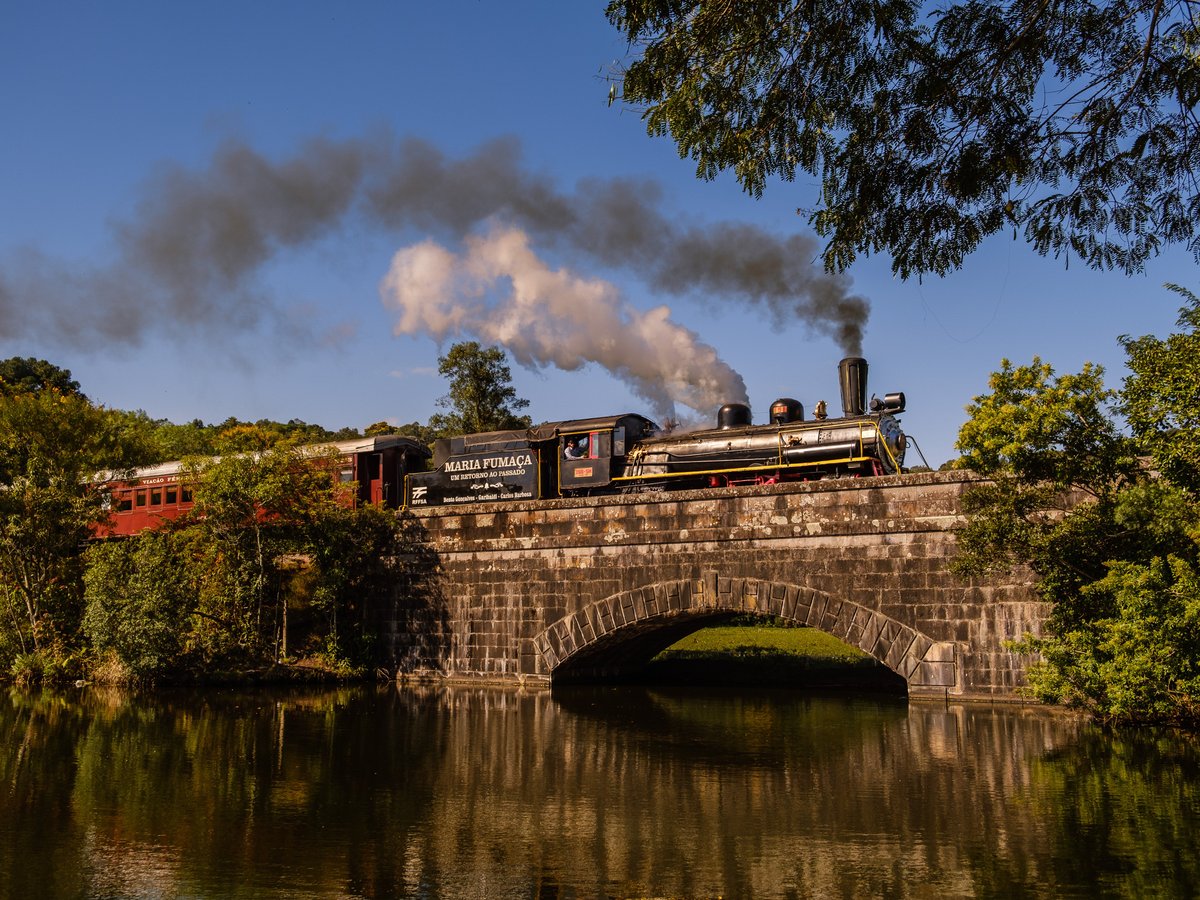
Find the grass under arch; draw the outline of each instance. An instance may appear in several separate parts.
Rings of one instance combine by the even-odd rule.
[[[661,652],[647,667],[644,678],[651,681],[710,683],[743,683],[839,687],[896,688],[903,681],[867,654],[818,629],[792,625],[783,621],[747,617],[729,624],[701,629]]]
[[[859,664],[873,660],[867,654],[820,630],[808,627],[789,627],[754,625],[728,625],[702,629],[684,638],[663,652],[662,657],[704,654],[760,655],[769,652],[795,656],[809,660],[814,665],[825,663],[832,665]]]

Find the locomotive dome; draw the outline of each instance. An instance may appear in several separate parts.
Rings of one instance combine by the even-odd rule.
[[[749,406],[742,403],[730,403],[722,406],[719,410],[717,416],[717,428],[722,429],[729,429],[752,425],[752,414]]]

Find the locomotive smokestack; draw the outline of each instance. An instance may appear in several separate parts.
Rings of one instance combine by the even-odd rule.
[[[868,363],[863,357],[846,357],[839,362],[839,379],[844,416],[860,416],[866,413]]]

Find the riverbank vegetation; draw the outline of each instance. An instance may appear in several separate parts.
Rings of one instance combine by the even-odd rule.
[[[1013,648],[1035,658],[1029,672],[1030,691],[1039,699],[1084,707],[1106,721],[1200,724],[1200,296],[1176,287],[1185,300],[1178,323],[1182,331],[1166,339],[1122,337],[1130,372],[1119,391],[1105,388],[1102,369],[1088,364],[1079,374],[1058,375],[1037,357],[1027,366],[1004,365],[990,378],[990,393],[975,398],[959,436],[960,464],[991,480],[964,497],[970,520],[959,536],[961,554],[954,567],[967,576],[1025,565],[1033,573],[1039,593],[1052,607],[1045,635],[1027,636]]]
[[[9,359],[0,365],[0,671],[21,682],[99,677],[137,681],[249,675],[305,662],[303,671],[342,675],[365,672],[374,658],[371,606],[392,579],[389,567],[404,545],[397,518],[374,507],[349,508],[331,474],[333,461],[300,446],[346,435],[297,422],[176,426],[93,404],[67,372],[41,360]],[[174,457],[183,449],[196,505],[189,516],[128,540],[90,543],[93,525],[105,518],[111,497],[98,488],[99,473],[126,474],[135,467]]]
[[[274,677],[353,676],[368,673],[377,658],[373,606],[394,587],[398,566],[411,557],[402,522],[385,509],[348,503],[331,474],[336,461],[311,449],[321,443],[400,432],[428,441],[467,430],[527,425],[502,351],[469,342],[452,345],[438,364],[451,389],[427,424],[391,425],[385,422],[334,431],[298,420],[177,424],[94,404],[68,372],[44,360],[14,357],[0,362],[0,673],[24,682],[97,678],[114,682]],[[105,519],[111,498],[101,489],[102,473],[126,478],[136,467],[183,459],[195,504],[189,515],[128,540],[90,543],[93,526]]]
[[[300,451],[294,444],[284,442],[260,454],[232,456],[193,467],[195,507],[187,518],[128,540],[94,543],[85,553],[83,634],[92,648],[139,680],[202,676],[222,672],[250,673],[299,661],[326,673],[352,675],[365,671],[376,656],[370,605],[387,594],[391,563],[402,551],[400,526],[395,516],[376,506],[350,507],[338,497],[339,487],[330,476],[334,461]]]

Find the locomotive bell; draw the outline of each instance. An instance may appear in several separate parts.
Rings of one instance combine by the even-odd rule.
[[[866,359],[859,357],[849,357],[841,360],[839,364],[839,382],[844,416],[848,417],[865,415],[867,407],[867,379],[868,365]]]
[[[770,405],[770,424],[781,425],[804,420],[804,413],[802,404],[791,398],[779,398]]]

